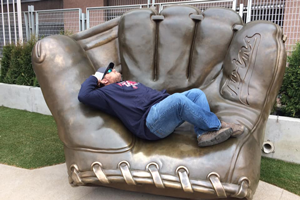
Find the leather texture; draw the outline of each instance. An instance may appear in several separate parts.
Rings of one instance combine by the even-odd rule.
[[[46,102],[57,124],[59,137],[64,143],[70,185],[97,185],[182,198],[205,199],[251,199],[259,182],[261,150],[267,120],[283,78],[286,61],[286,52],[282,39],[283,35],[281,28],[270,22],[260,21],[244,24],[238,14],[231,10],[220,8],[210,8],[202,12],[196,8],[188,6],[171,6],[158,13],[151,9],[140,9],[127,12],[123,16],[69,37],[65,36],[50,36],[39,41],[33,50],[33,65]],[[134,136],[115,118],[83,105],[76,99],[82,82],[100,67],[105,66],[110,62],[114,62],[122,73],[123,78],[139,82],[158,90],[166,89],[170,93],[180,92],[193,88],[201,88],[207,96],[211,109],[222,121],[240,123],[246,126],[246,132],[238,138],[231,138],[225,142],[211,147],[199,148],[192,126],[186,123],[176,129],[175,133],[165,139],[154,142],[142,140]]]

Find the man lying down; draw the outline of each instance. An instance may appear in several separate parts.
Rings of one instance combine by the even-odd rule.
[[[159,140],[164,138],[173,133],[176,127],[186,121],[194,125],[194,129],[197,137],[198,146],[202,147],[214,145],[221,143],[232,137],[236,137],[242,134],[245,128],[243,125],[220,121],[216,115],[210,111],[209,105],[205,95],[200,89],[193,89],[180,93],[168,94],[165,90],[159,91],[149,88],[142,84],[127,80],[122,80],[121,74],[114,69],[114,64],[110,63],[107,68],[100,68],[96,73],[85,80],[80,89],[78,97],[79,101],[87,105],[120,119],[127,128],[135,135],[140,138],[148,140]]]

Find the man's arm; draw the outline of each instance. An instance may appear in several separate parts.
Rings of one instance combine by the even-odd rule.
[[[87,78],[81,86],[81,88],[78,95],[78,100],[83,103],[89,106],[91,106],[100,109],[104,106],[106,106],[105,97],[105,96],[101,90],[98,86],[98,82],[99,82],[96,76],[89,76],[91,77]]]

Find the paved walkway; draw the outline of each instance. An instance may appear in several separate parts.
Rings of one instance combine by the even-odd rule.
[[[0,175],[1,179],[0,184],[0,200],[52,200],[92,200],[97,199],[104,200],[108,199],[121,200],[148,200],[152,199],[159,200],[175,200],[176,198],[165,197],[147,194],[124,191],[110,188],[98,187],[71,187],[68,182],[65,164],[62,164],[33,170],[29,170],[0,164]],[[294,194],[287,191],[261,181],[260,180],[258,188],[253,200],[300,200],[300,196]]]

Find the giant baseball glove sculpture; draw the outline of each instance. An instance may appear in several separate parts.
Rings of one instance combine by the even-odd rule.
[[[206,199],[251,199],[259,182],[261,150],[266,122],[281,84],[286,64],[286,56],[281,28],[271,22],[257,21],[244,24],[238,14],[229,9],[215,8],[207,9],[204,13],[193,7],[175,6],[166,8],[159,14],[150,9],[133,10],[118,18],[69,37],[65,36],[51,36],[43,39],[37,43],[33,51],[33,65],[44,96],[58,127],[58,134],[64,145],[70,185],[96,185],[183,198]],[[169,137],[160,141],[152,142],[135,138],[122,124],[119,120],[81,104],[77,98],[81,83],[101,66],[105,66],[110,62],[114,62],[126,80],[133,80],[158,90],[167,89],[168,93],[180,92],[193,88],[201,88],[206,94],[212,110],[221,120],[246,125],[247,131],[238,138],[232,138],[221,144],[204,148],[199,148],[192,128],[187,123],[180,127]]]

